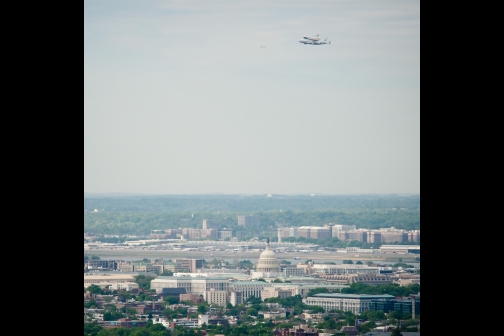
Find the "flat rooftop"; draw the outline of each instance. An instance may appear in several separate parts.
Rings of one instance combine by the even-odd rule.
[[[352,294],[330,293],[320,293],[312,296],[311,297],[332,298],[337,298],[358,299],[391,299],[395,298],[395,296],[386,294],[381,295],[357,294]]]

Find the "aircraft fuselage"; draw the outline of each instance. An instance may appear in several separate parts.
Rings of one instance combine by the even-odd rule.
[[[303,40],[299,40],[299,42],[304,44],[319,45],[326,44],[329,42],[323,41],[318,41],[302,39]]]

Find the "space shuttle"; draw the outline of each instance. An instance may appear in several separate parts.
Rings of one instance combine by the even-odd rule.
[[[318,34],[313,37],[309,36],[305,36],[302,38],[309,40],[315,41],[319,41],[321,39],[317,36],[319,36],[319,34]]]

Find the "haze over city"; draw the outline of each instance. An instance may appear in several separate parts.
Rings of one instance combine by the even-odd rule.
[[[420,193],[420,1],[258,1],[99,1],[85,0],[84,5],[84,192],[95,193],[199,194],[205,193],[250,194],[304,194]],[[305,45],[298,42],[305,35],[317,35],[332,42],[325,45]]]

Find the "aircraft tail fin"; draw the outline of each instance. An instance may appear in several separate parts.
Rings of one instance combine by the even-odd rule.
[[[314,36],[317,37],[320,35],[318,34],[316,35]]]

